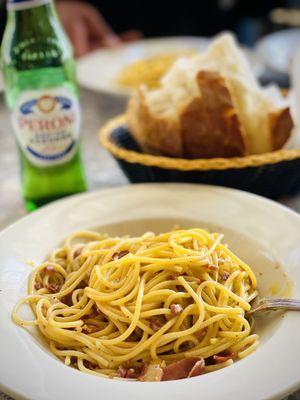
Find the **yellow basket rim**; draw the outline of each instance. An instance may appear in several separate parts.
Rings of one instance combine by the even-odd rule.
[[[184,171],[188,171],[199,170],[203,171],[214,170],[239,169],[249,167],[257,167],[269,164],[275,164],[284,161],[289,161],[300,158],[300,149],[285,149],[267,153],[247,156],[243,157],[223,158],[197,159],[192,159],[174,158],[141,153],[132,150],[128,150],[118,146],[111,141],[111,133],[118,127],[122,125],[126,125],[126,114],[121,114],[111,119],[100,129],[99,138],[101,144],[105,148],[117,158],[127,162],[140,164],[145,166]]]

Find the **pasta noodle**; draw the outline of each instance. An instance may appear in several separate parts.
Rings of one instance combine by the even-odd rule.
[[[158,235],[149,232],[139,237],[111,237],[94,232],[77,232],[67,238],[62,247],[57,249],[31,273],[28,286],[28,295],[17,303],[12,314],[13,321],[22,326],[36,326],[48,342],[51,351],[66,364],[85,372],[108,377],[122,377],[146,380],[175,379],[186,376],[178,374],[184,360],[193,367],[187,376],[195,376],[197,367],[201,373],[215,370],[232,364],[233,360],[247,356],[258,347],[258,335],[252,333],[252,326],[247,319],[247,312],[251,307],[250,303],[256,296],[256,278],[250,267],[233,254],[222,242],[223,235],[199,229],[178,230]],[[19,308],[26,303],[30,305],[35,318],[29,322],[19,317]],[[172,375],[171,365],[175,365],[176,373]]]
[[[151,57],[137,60],[125,66],[121,71],[117,79],[117,83],[122,86],[132,89],[136,89],[141,85],[145,85],[149,88],[158,88],[161,84],[161,79],[164,75],[180,57],[189,57],[196,54],[196,50],[191,48],[180,51],[164,54],[155,55]]]

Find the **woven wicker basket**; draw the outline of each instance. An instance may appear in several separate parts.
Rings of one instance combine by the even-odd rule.
[[[283,150],[257,155],[253,155],[244,157],[228,158],[197,159],[191,160],[158,156],[142,153],[130,133],[126,124],[125,114],[112,119],[101,129],[99,137],[102,144],[107,150],[111,152],[130,181],[135,183],[150,182],[177,182],[202,183],[233,187],[262,195],[271,198],[276,198],[294,194],[300,190],[300,149]]]

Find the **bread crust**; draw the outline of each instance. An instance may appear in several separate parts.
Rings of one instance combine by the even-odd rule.
[[[273,151],[281,149],[287,141],[291,135],[292,130],[294,126],[289,107],[283,109],[277,110],[274,112],[269,113],[268,117],[269,119],[271,151]]]
[[[144,93],[140,89],[134,93],[129,102],[127,110],[127,118],[129,128],[135,140],[145,152],[152,154],[162,154],[173,157],[183,157],[182,136],[178,121],[169,119],[158,115],[153,115],[146,101]]]
[[[187,158],[203,158],[244,156],[246,153],[246,144],[245,133],[240,121],[235,103],[234,97],[229,80],[217,72],[211,71],[200,71],[196,76],[201,95],[193,100],[185,109],[182,113],[180,119],[180,124],[182,131],[184,153]]]

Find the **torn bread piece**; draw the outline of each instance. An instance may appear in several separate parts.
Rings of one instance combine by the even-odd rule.
[[[197,81],[201,95],[193,99],[191,103],[183,110],[180,116],[184,153],[187,158],[228,157],[245,156],[246,148],[245,134],[238,115],[233,94],[229,83],[227,79],[217,72],[209,71],[200,71],[197,75]]]
[[[172,157],[183,157],[183,152],[182,137],[178,121],[177,119],[165,117],[159,113],[153,112],[149,106],[145,95],[143,89],[140,89],[134,93],[129,102],[127,114],[127,121],[134,138],[144,151],[151,154],[163,154]]]

